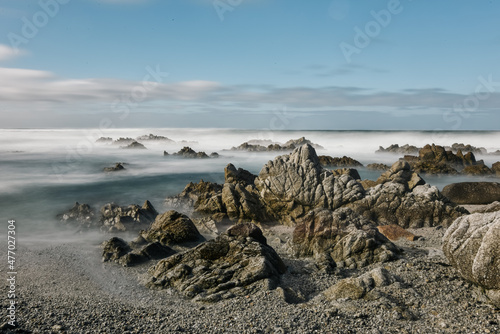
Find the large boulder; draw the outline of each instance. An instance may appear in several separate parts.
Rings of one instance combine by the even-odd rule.
[[[130,205],[126,207],[121,207],[114,203],[109,203],[103,206],[100,211],[101,215],[100,220],[101,226],[101,230],[108,232],[127,231],[138,231],[147,227],[154,221],[158,213],[151,203],[146,200],[142,207],[138,205]]]
[[[131,266],[143,263],[150,260],[162,259],[176,253],[169,247],[156,242],[148,244],[144,242],[139,243],[135,242],[128,243],[124,240],[118,237],[114,237],[109,240],[102,243],[103,250],[102,261],[105,262],[116,262],[124,266]]]
[[[443,249],[444,253],[454,268],[456,268],[460,275],[467,280],[479,285],[484,290],[486,295],[496,307],[500,307],[500,242],[500,212],[495,212],[491,213],[477,213],[459,218],[447,230],[443,238]]]
[[[174,210],[171,210],[157,216],[155,220],[151,225],[149,229],[141,231],[140,234],[143,238],[149,242],[158,242],[164,245],[169,245],[190,242],[194,242],[202,240],[203,238],[190,218]]]
[[[231,234],[225,233],[215,239],[205,242],[190,250],[174,255],[159,262],[148,270],[149,278],[146,285],[151,288],[175,288],[187,297],[202,301],[213,302],[238,295],[246,295],[251,292],[276,286],[281,275],[286,271],[286,267],[276,252],[269,246],[250,236],[245,237],[247,229],[237,229],[242,233]]]
[[[455,183],[445,186],[442,191],[443,195],[450,199],[452,201],[457,204],[489,204],[500,200],[500,183],[494,182],[463,182],[459,183]]]
[[[336,263],[340,267],[358,268],[377,262],[385,262],[396,258],[399,251],[397,247],[378,231],[375,224],[360,216],[348,208],[341,208],[334,211],[323,209],[315,209],[302,218],[294,229],[292,243],[295,256],[318,256],[323,253],[327,253]]]
[[[333,210],[348,203],[356,201],[364,196],[364,189],[358,182],[347,175],[336,177],[329,171],[322,168],[317,155],[313,147],[307,144],[296,149],[289,155],[280,156],[269,162],[264,166],[255,180],[255,184],[264,205],[278,216],[282,222],[292,224],[300,217],[315,208],[327,208]]]

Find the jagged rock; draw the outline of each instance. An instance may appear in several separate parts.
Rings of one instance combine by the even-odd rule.
[[[246,295],[251,292],[261,290],[265,287],[270,288],[275,287],[281,274],[286,271],[286,267],[275,251],[269,246],[258,241],[252,237],[232,236],[225,233],[215,239],[203,243],[194,248],[162,260],[148,270],[149,278],[146,285],[151,288],[175,288],[187,297],[194,298],[198,301],[213,302],[238,295]]]
[[[448,229],[443,238],[443,250],[450,263],[459,273],[465,279],[478,285],[484,290],[485,294],[496,307],[500,307],[500,242],[500,212],[486,213],[485,214],[477,213],[457,219]]]
[[[306,144],[310,145],[314,148],[317,149],[323,149],[323,147],[321,145],[313,143],[309,140],[304,137],[300,137],[302,138],[289,140],[283,145],[286,147],[293,147],[293,149],[300,147]]]
[[[385,237],[379,233],[374,223],[369,221],[358,215],[349,208],[341,208],[334,211],[323,209],[317,209],[310,212],[298,223],[293,233],[292,246],[296,256],[317,256],[324,253],[329,254],[338,266],[352,268],[363,267],[375,262],[385,262],[396,258],[399,249]]]
[[[463,171],[464,174],[473,175],[490,175],[495,173],[483,163],[477,163],[473,165],[466,166]]]
[[[218,153],[217,152],[213,152],[210,154],[210,158],[219,158],[220,157]]]
[[[65,224],[71,225],[75,225],[80,228],[86,229],[94,227],[97,227],[97,223],[95,219],[95,213],[93,209],[87,204],[81,204],[76,202],[74,206],[67,212],[62,214],[57,215],[58,220]]]
[[[250,144],[246,142],[236,147],[232,147],[231,150],[245,151],[254,152],[258,152],[267,151],[267,149],[265,146]]]
[[[460,150],[460,151],[465,152],[471,152],[474,154],[487,154],[487,150],[483,147],[476,147],[469,144],[458,143],[454,143],[451,147],[446,147],[446,149],[448,149],[456,153]]]
[[[312,142],[304,137],[294,140],[289,140],[284,144],[274,143],[270,141],[264,140],[251,140],[242,144],[237,147],[232,147],[231,150],[238,150],[254,152],[275,151],[291,151],[303,145],[308,144],[317,149],[323,149],[323,147],[317,144],[312,143]],[[267,146],[263,145],[267,144]]]
[[[131,266],[146,262],[152,259],[162,259],[176,253],[175,251],[168,247],[156,242],[148,244],[140,248],[133,249],[137,246],[137,243],[133,243],[127,244],[122,238],[114,237],[102,244],[103,250],[103,254],[102,258],[103,262],[110,261],[116,262],[124,266]]]
[[[401,160],[396,163],[375,182],[379,184],[366,190],[366,195],[363,199],[347,205],[360,215],[381,225],[396,224],[404,228],[442,225],[448,226],[462,214],[467,213],[465,209],[455,206],[433,186],[427,185],[421,177],[412,170],[407,162]]]
[[[158,213],[151,203],[149,201],[145,201],[144,205],[141,207],[137,205],[130,205],[127,207],[121,207],[114,203],[109,203],[103,206],[100,211],[101,215],[100,221],[101,223],[101,230],[109,232],[137,230],[145,228],[154,221]]]
[[[158,242],[164,245],[168,245],[189,242],[201,241],[203,238],[189,217],[174,210],[171,210],[157,216],[149,229],[141,231],[140,234],[143,238],[149,242]]]
[[[137,137],[137,141],[157,141],[173,143],[176,142],[164,136],[153,135],[155,134],[151,134],[147,135],[142,135],[144,136]]]
[[[146,149],[146,147],[142,144],[136,141],[133,141],[133,142],[126,146],[122,146],[121,148],[126,149]]]
[[[360,184],[346,174],[335,178],[332,172],[325,170],[320,166],[319,159],[311,145],[305,145],[294,150],[291,154],[277,157],[264,166],[255,181],[255,185],[259,193],[262,202],[268,210],[274,213],[285,223],[293,223],[298,218],[314,208],[322,208],[335,209],[350,202],[354,202],[364,196],[364,189]]]
[[[224,170],[225,174],[225,182],[228,183],[239,183],[245,186],[248,185],[254,185],[254,183],[256,176],[246,170],[245,170],[241,168],[236,169],[236,167],[232,164],[228,164]]]
[[[444,187],[442,193],[453,202],[457,204],[489,204],[496,201],[500,201],[500,183],[494,182],[462,182],[460,183],[454,183]]]
[[[390,167],[390,166],[380,163],[372,163],[367,165],[366,168],[370,170],[383,171],[387,171]]]
[[[500,161],[495,163],[492,166],[491,170],[498,176],[500,176]]]
[[[346,156],[340,157],[342,158],[322,155],[323,156],[319,156],[319,161],[322,166],[327,167],[359,167],[363,166],[360,162],[352,158]]]
[[[261,229],[255,225],[251,223],[240,223],[242,224],[237,224],[230,227],[227,231],[227,235],[234,237],[242,237],[246,238],[250,237],[254,239],[263,244],[267,245],[267,240],[264,236]]]
[[[341,169],[337,169],[331,170],[332,174],[336,176],[345,175],[347,175],[356,180],[358,180],[361,178],[357,170],[352,168],[339,168]]]
[[[223,217],[225,214],[225,208],[222,202],[222,191],[223,185],[222,185],[201,180],[199,183],[194,183],[190,182],[179,195],[165,200],[165,205],[178,209],[184,209],[191,208],[199,215],[212,215],[219,212]]]
[[[394,225],[385,225],[377,226],[378,231],[390,240],[392,241],[396,241],[402,238],[405,238],[410,241],[414,241],[418,239],[419,237],[397,225],[392,224]]]
[[[334,300],[342,299],[355,300],[365,297],[367,293],[378,287],[383,287],[400,281],[400,279],[383,268],[377,268],[358,277],[342,279],[334,285],[325,291],[323,293],[327,299]]]
[[[114,167],[106,167],[102,170],[105,172],[109,172],[118,171],[124,170],[125,168],[122,163],[116,163]]]
[[[209,158],[209,156],[204,152],[196,152],[192,149],[191,148],[186,146],[187,147],[184,147],[179,151],[177,153],[173,153],[173,156],[185,158],[192,158],[190,159],[196,158],[196,159],[200,158],[204,159],[205,158]]]
[[[409,155],[417,153],[419,150],[419,148],[415,146],[407,144],[400,146],[397,144],[393,144],[386,148],[381,147],[380,145],[379,148],[376,152],[377,153],[391,153]]]
[[[114,141],[113,140],[113,144],[118,145],[128,145],[134,142],[136,142],[136,140],[132,138],[126,137],[127,138],[120,137],[120,138]]]
[[[95,141],[97,142],[95,143],[109,143],[113,142],[113,139],[110,137],[101,137]]]

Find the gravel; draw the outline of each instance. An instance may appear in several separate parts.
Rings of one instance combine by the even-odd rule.
[[[102,263],[99,245],[103,238],[88,242],[78,241],[54,243],[39,242],[21,243],[17,250],[17,328],[12,330],[0,325],[2,333],[246,333],[495,333],[500,331],[500,311],[484,302],[477,288],[460,278],[458,274],[448,263],[441,250],[441,239],[446,229],[440,227],[408,230],[422,238],[413,242],[403,239],[395,243],[405,251],[398,260],[354,270],[337,268],[332,274],[319,270],[311,259],[295,259],[288,256],[286,236],[290,229],[281,227],[265,231],[267,238],[283,259],[288,268],[277,289],[234,298],[213,304],[196,303],[181,297],[173,290],[149,290],[143,286],[143,275],[153,262],[127,269],[114,263]],[[381,266],[400,279],[395,283],[374,289],[361,300],[327,300],[321,293],[340,280],[349,277],[355,277]],[[8,305],[6,284],[2,293],[2,306]]]

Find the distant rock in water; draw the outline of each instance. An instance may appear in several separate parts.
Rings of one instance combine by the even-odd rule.
[[[113,141],[114,140],[110,137],[101,137],[95,141],[97,142],[95,143],[112,143]]]
[[[120,137],[119,139],[113,141],[113,144],[116,145],[128,145],[134,142],[136,142],[136,140],[132,138],[127,137],[127,138]]]
[[[402,146],[400,146],[397,144],[393,144],[386,148],[380,146],[376,153],[384,153],[405,154],[413,154],[417,153],[421,149],[417,147],[412,145],[406,144]]]
[[[367,165],[366,168],[370,170],[383,171],[387,171],[390,167],[390,166],[380,163],[372,163]]]
[[[463,278],[481,287],[481,291],[485,294],[489,302],[500,308],[500,242],[500,212],[492,213],[477,213],[458,218],[447,230],[443,238],[443,251],[451,264]]]
[[[123,163],[115,163],[117,164],[113,167],[106,167],[102,170],[105,172],[111,172],[125,170],[125,166],[124,168]]]
[[[142,144],[136,141],[134,141],[127,146],[123,146],[120,148],[127,149],[146,149],[146,147]]]
[[[260,229],[256,226],[251,228],[233,228],[231,234],[225,233],[215,239],[207,241],[188,251],[176,254],[158,262],[148,270],[149,279],[145,285],[154,289],[175,288],[188,298],[193,298],[197,301],[210,302],[216,302],[222,299],[232,298],[237,295],[244,296],[253,292],[272,289],[276,287],[280,279],[280,275],[286,271],[286,266],[273,248],[253,237],[252,234],[262,235],[255,230]]]
[[[443,195],[450,199],[452,201],[457,204],[489,204],[500,200],[500,183],[494,182],[463,182],[459,183],[455,183],[445,186],[442,191]]]
[[[100,220],[101,226],[101,230],[108,232],[129,231],[138,231],[147,228],[154,221],[158,214],[156,210],[150,202],[146,201],[142,207],[138,205],[130,205],[125,207],[121,207],[114,203],[109,203],[103,206],[100,210],[101,215]]]
[[[182,148],[179,152],[175,153],[174,152],[171,156],[185,158],[194,159],[200,159],[211,158],[204,152],[196,152],[192,149],[191,148],[186,146]],[[168,152],[164,151],[164,156],[169,156]],[[218,155],[216,156],[212,156],[214,157],[218,157]]]
[[[450,150],[455,153],[459,151],[466,152],[471,152],[474,154],[488,154],[487,150],[483,147],[476,147],[469,144],[458,143],[454,143],[451,147],[445,147],[446,150]]]
[[[427,145],[420,150],[418,156],[405,155],[404,159],[409,162],[412,168],[418,173],[435,174],[452,174],[465,173],[479,175],[492,174],[493,172],[488,167],[484,166],[483,160],[477,161],[473,153],[469,152],[464,155],[460,149],[458,150],[456,154],[449,150],[447,151],[444,147],[432,144],[433,145]]]
[[[87,204],[81,204],[76,202],[74,206],[68,211],[64,213],[57,215],[57,217],[61,223],[68,225],[74,226],[79,228],[85,230],[98,227],[95,217],[95,211]]]
[[[500,176],[500,161],[495,163],[492,166],[491,170],[498,176]]]
[[[153,135],[155,134],[148,134],[150,135],[145,135],[137,137],[137,141],[157,141],[173,143],[176,142],[164,136]]]
[[[319,156],[319,160],[321,165],[324,167],[362,167],[363,165],[358,161],[352,158],[346,156],[340,157],[342,158],[336,157],[334,158],[330,156],[321,155],[323,156]]]
[[[265,140],[251,140],[248,142],[246,142],[237,147],[232,147],[231,150],[249,151],[254,152],[277,151],[291,151],[305,144],[308,144],[317,149],[323,149],[323,147],[317,144],[312,143],[312,142],[304,137],[300,137],[302,138],[287,141],[285,144],[275,143]],[[269,143],[266,147],[260,144],[266,144]]]

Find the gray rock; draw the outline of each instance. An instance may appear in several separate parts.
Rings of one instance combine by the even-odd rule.
[[[100,221],[102,230],[106,232],[129,231],[138,231],[145,228],[154,221],[158,213],[151,203],[146,200],[142,207],[134,204],[126,207],[121,207],[114,203],[109,203],[103,206],[100,211],[101,213]]]
[[[155,220],[151,225],[149,229],[140,232],[141,237],[150,242],[158,242],[164,245],[167,245],[190,242],[201,241],[203,238],[189,217],[174,210],[171,210],[157,216]]]
[[[494,212],[492,213],[477,213],[457,219],[448,229],[443,237],[443,251],[450,262],[463,278],[476,284],[483,288],[487,296],[495,306],[500,307],[500,242],[500,212]]]
[[[443,195],[450,199],[452,201],[457,204],[489,204],[500,200],[500,183],[494,182],[463,182],[459,183],[455,183],[445,186],[442,191]]]
[[[69,225],[75,226],[81,229],[87,229],[92,228],[98,226],[95,217],[95,213],[93,209],[87,204],[81,204],[76,202],[74,206],[68,211],[62,214],[59,214],[57,217],[61,223]]]

